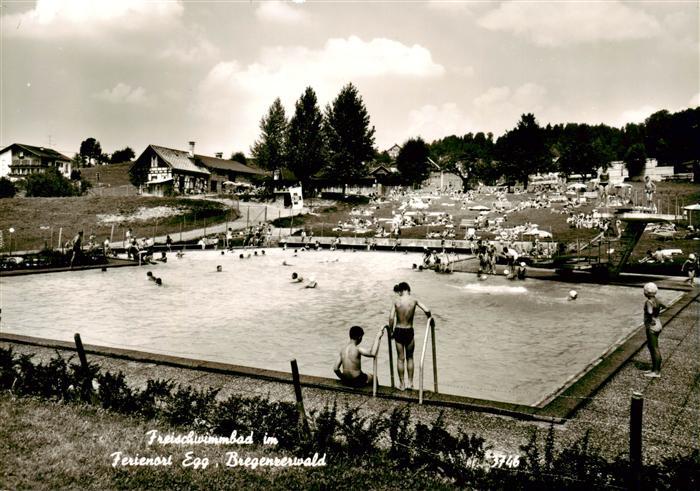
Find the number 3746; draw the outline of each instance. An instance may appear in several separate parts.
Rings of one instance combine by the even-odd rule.
[[[504,467],[513,468],[517,468],[520,464],[520,456],[517,454],[509,454],[502,452],[494,450],[487,450],[485,454],[485,460],[491,467],[498,468]]]

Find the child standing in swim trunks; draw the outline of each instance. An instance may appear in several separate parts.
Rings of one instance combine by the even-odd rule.
[[[349,333],[350,341],[340,352],[338,359],[334,367],[334,372],[343,383],[355,387],[363,387],[373,382],[373,375],[362,372],[361,367],[361,356],[375,357],[377,352],[384,328],[380,329],[375,338],[372,348],[368,350],[359,346],[364,336],[364,330],[359,326],[351,326]]]
[[[399,375],[399,389],[404,391],[404,367],[406,368],[407,374],[407,385],[408,389],[413,389],[414,362],[413,357],[415,346],[413,323],[414,314],[417,306],[424,311],[426,315],[434,326],[430,310],[424,305],[412,297],[410,287],[406,282],[402,282],[395,286],[395,293],[398,293],[398,297],[394,301],[390,317],[389,325],[392,330],[392,336],[396,342],[398,377]]]

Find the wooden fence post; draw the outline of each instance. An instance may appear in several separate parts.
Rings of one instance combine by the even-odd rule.
[[[296,359],[290,360],[292,372],[295,394],[297,409],[299,413],[302,430],[305,436],[309,437],[309,428],[303,402],[303,397],[302,395],[298,367]]]
[[[92,390],[92,381],[89,375],[90,373],[89,366],[84,349],[79,332],[74,334],[74,339],[84,377],[84,383],[83,388],[84,396],[88,397]]]
[[[630,416],[630,447],[629,451],[630,465],[630,489],[635,490],[641,490],[641,478],[643,462],[642,461],[642,424],[643,402],[642,394],[636,391],[632,393]]]

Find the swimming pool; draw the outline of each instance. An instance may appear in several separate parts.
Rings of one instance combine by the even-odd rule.
[[[568,380],[625,338],[642,322],[642,289],[597,285],[578,285],[579,300],[566,300],[571,285],[552,281],[529,280],[514,282],[496,276],[480,283],[472,274],[439,275],[429,271],[412,271],[411,264],[420,262],[420,255],[374,252],[310,251],[297,253],[277,249],[241,260],[238,251],[221,256],[219,251],[188,252],[181,260],[170,253],[168,263],[149,266],[1,278],[2,331],[68,341],[79,331],[84,343],[139,350],[289,372],[289,360],[296,357],[302,374],[333,377],[332,367],[352,325],[364,326],[366,334],[362,345],[369,346],[377,330],[387,323],[393,296],[393,285],[401,281],[409,282],[414,296],[431,308],[437,321],[436,341],[441,392],[498,401],[534,405],[561,388]],[[390,382],[385,335],[379,354],[379,381],[386,386]],[[419,359],[426,319],[419,311],[416,316],[416,359]],[[290,280],[293,271],[318,281],[317,289],[306,289]],[[425,389],[432,390],[432,368],[428,351],[425,382]],[[677,292],[659,291],[659,298],[668,304],[678,297]],[[149,269],[165,283],[159,288],[145,277]],[[364,359],[364,371],[371,371],[371,360]]]

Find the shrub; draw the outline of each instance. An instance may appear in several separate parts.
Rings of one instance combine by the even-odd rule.
[[[389,426],[388,424],[390,443],[389,456],[401,464],[408,465],[412,459],[411,445],[414,439],[415,435],[410,426],[410,410],[407,406],[399,408],[394,408],[389,418]]]
[[[340,428],[340,432],[345,440],[345,445],[344,450],[350,456],[361,456],[369,454],[377,450],[377,442],[388,426],[388,422],[382,413],[378,415],[366,416],[364,417],[359,415],[359,407],[347,410],[344,414]]]
[[[15,196],[17,189],[15,185],[12,181],[5,177],[0,177],[0,198],[11,198]]]
[[[30,175],[25,179],[26,193],[26,197],[62,197],[77,196],[79,192],[74,185],[54,168],[48,168],[42,173],[38,173]]]
[[[137,404],[137,411],[143,416],[150,419],[159,416],[162,412],[170,399],[174,383],[166,380],[154,380],[148,379],[146,388],[135,396]]]
[[[193,426],[197,428],[207,428],[213,408],[215,399],[219,389],[206,389],[199,391],[190,387],[186,387],[178,386],[177,392],[171,394],[163,410],[163,415],[168,422],[175,426]]]
[[[138,401],[133,392],[128,386],[125,381],[124,375],[121,371],[115,376],[108,372],[104,374],[97,374],[97,381],[99,384],[98,396],[101,406],[106,409],[111,409],[121,413],[130,414],[137,411],[138,407]]]
[[[338,431],[339,425],[337,417],[337,402],[334,400],[332,407],[327,404],[321,413],[312,412],[311,416],[311,439],[310,446],[320,452],[332,452],[336,451],[341,447],[336,437]]]
[[[7,349],[0,347],[0,389],[11,389],[17,376],[15,369],[15,356],[11,347]]]

